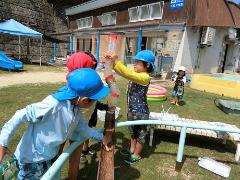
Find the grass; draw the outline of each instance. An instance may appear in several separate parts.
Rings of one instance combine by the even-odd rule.
[[[176,156],[178,145],[179,134],[174,132],[155,130],[153,145],[153,147],[147,146],[149,137],[147,137],[147,143],[143,150],[143,160],[135,165],[131,166],[126,165],[123,161],[123,157],[119,154],[119,150],[128,146],[129,140],[129,134],[127,128],[121,128],[116,131],[115,177],[116,180],[134,179],[222,179],[221,177],[201,168],[197,165],[198,157],[207,156],[215,159],[232,167],[230,179],[234,180],[240,178],[240,166],[234,161],[235,149],[235,145],[231,142],[227,142],[227,145],[223,145],[221,141],[216,139],[200,137],[200,136],[187,135],[186,143],[184,153],[184,162],[181,172],[175,171]],[[13,86],[0,89],[0,124],[1,126],[13,115],[16,110],[24,107],[28,104],[39,101],[59,88],[62,84],[39,84],[41,85],[27,84],[29,85]],[[172,113],[176,113],[181,117],[203,120],[214,121],[219,121],[234,124],[240,127],[240,121],[236,117],[225,114],[214,105],[214,99],[219,97],[219,96],[186,88],[185,91],[185,98],[186,104],[180,107],[172,106],[170,112]],[[96,179],[98,162],[99,159],[92,159],[88,156],[89,163],[84,165],[80,164],[79,177],[81,179]],[[126,120],[126,113],[127,109],[125,88],[127,83],[123,78],[118,81],[122,96],[119,101],[119,105],[121,108],[121,117],[119,121]],[[161,103],[149,103],[150,111],[159,112],[162,110],[162,103],[166,110],[170,106],[168,101]],[[25,126],[22,126],[15,134],[12,139],[9,147],[14,150],[21,136]],[[67,177],[67,162],[63,169],[62,174],[63,179]],[[99,150],[100,148],[99,143],[92,142],[92,146]],[[99,122],[97,126],[103,126],[103,122]],[[169,95],[171,90],[169,88]]]

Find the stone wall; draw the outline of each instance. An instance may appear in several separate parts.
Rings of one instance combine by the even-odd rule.
[[[59,32],[65,32],[68,30],[66,18],[65,18],[63,9],[59,8],[45,0],[0,0],[0,20],[7,20],[12,18],[21,23],[35,30],[44,34],[43,38],[42,47],[42,61],[46,63],[48,59],[53,57],[53,44],[54,38],[50,37],[50,33]],[[34,38],[21,36],[21,58],[29,61],[30,60],[34,62],[39,62],[40,50],[40,40]],[[6,34],[0,33],[0,51],[4,51],[7,55],[17,57],[19,56],[19,37]],[[57,55],[60,56],[64,56],[68,53],[69,45],[69,37],[61,38],[66,42],[58,44]]]

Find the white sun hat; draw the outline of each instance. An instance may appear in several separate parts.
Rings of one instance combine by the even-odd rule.
[[[180,66],[178,70],[180,71],[184,71],[185,72],[186,71],[186,67],[184,66]]]

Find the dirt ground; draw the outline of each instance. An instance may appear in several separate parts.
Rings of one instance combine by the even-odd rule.
[[[24,72],[13,74],[0,74],[0,88],[13,85],[16,85],[28,83],[57,83],[66,82],[66,72],[42,72],[38,71],[40,72]],[[159,85],[166,87],[172,86],[172,83],[169,81],[159,80],[155,78],[152,78],[151,83]],[[104,80],[103,76],[103,72],[99,71],[101,72],[98,71],[98,73]]]
[[[8,74],[1,74],[0,77],[0,88],[13,85],[28,83],[52,83],[65,82],[66,80],[66,73],[64,72],[22,72],[24,73]]]

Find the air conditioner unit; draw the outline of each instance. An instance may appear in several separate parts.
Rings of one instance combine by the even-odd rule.
[[[215,38],[216,29],[209,27],[204,27],[202,33],[201,40],[200,44],[204,46],[212,46]]]

